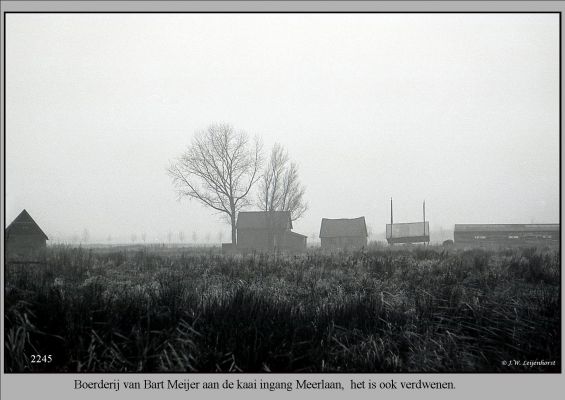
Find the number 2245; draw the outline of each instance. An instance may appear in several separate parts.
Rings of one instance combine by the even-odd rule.
[[[52,355],[48,354],[50,355],[31,355],[31,363],[51,363],[52,361]]]

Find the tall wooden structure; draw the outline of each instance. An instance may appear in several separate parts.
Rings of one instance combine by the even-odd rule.
[[[429,221],[426,221],[425,210],[425,200],[423,203],[423,218],[422,222],[400,223],[394,223],[393,216],[393,202],[391,197],[390,209],[391,207],[391,215],[390,224],[386,224],[386,238],[388,243],[392,245],[397,244],[428,243],[428,245],[430,240],[429,227]]]

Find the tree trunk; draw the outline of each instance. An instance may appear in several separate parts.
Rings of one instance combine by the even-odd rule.
[[[237,244],[236,227],[236,220],[235,211],[231,216],[231,221],[232,239],[232,244],[235,246]]]

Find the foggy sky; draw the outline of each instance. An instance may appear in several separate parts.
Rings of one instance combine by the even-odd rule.
[[[216,242],[219,230],[227,242],[229,227],[212,211],[191,200],[178,201],[166,168],[189,144],[194,132],[216,122],[227,122],[263,139],[266,154],[275,142],[282,144],[299,167],[310,209],[293,230],[310,236],[319,232],[321,218],[364,217],[377,235],[390,219],[389,198],[394,197],[395,222],[420,221],[423,199],[432,232],[440,227],[452,230],[455,223],[559,223],[559,16],[555,14],[10,14],[6,16],[6,219],[9,223],[25,207],[51,239],[67,238],[88,228],[92,241],[129,240],[130,234],[146,232],[148,241],[163,240],[169,232],[183,231],[189,240],[195,230],[201,241],[208,231]]]

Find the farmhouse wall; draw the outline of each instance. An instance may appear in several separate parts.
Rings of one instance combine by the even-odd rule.
[[[46,241],[43,237],[39,236],[17,235],[8,235],[6,239],[6,254],[7,258],[24,258],[37,256],[43,250],[46,248]]]
[[[322,249],[354,249],[361,248],[367,245],[367,237],[321,237],[321,245]]]
[[[279,246],[285,242],[284,231],[270,232],[266,229],[239,229],[238,232],[237,244],[238,248],[246,249],[269,250]]]
[[[521,225],[517,224],[499,225],[494,224],[490,225],[456,225],[454,231],[454,242],[457,247],[478,247],[487,248],[529,246],[558,246],[560,243],[560,229],[559,224],[540,225],[532,224]]]
[[[306,236],[298,234],[293,232],[287,231],[284,238],[284,242],[280,247],[290,251],[301,252],[305,251],[307,244],[307,240]]]

